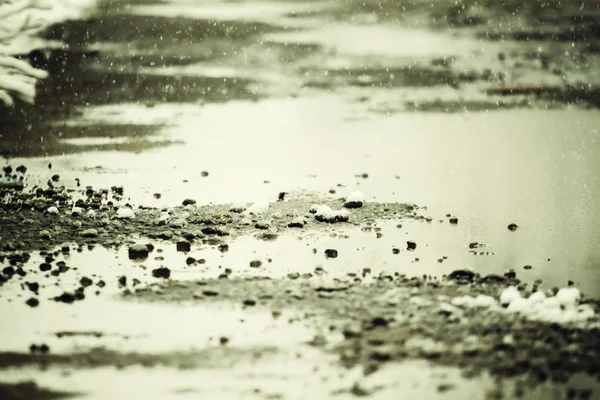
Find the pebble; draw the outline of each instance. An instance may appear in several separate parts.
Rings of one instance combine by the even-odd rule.
[[[139,244],[135,244],[129,247],[128,253],[129,259],[143,259],[147,258],[149,253],[148,248],[146,245]]]
[[[59,302],[70,304],[75,302],[76,298],[74,294],[66,292],[65,292],[59,296],[56,297],[52,300]]]
[[[188,257],[186,260],[186,264],[189,265],[195,264],[196,263],[196,259],[192,257]]]
[[[196,204],[196,200],[190,199],[185,199],[182,203],[183,206],[194,205]]]
[[[417,246],[417,244],[413,241],[407,241],[407,250],[415,250]]]
[[[270,224],[268,221],[262,220],[263,221],[259,221],[255,224],[255,228],[259,229],[263,229],[264,230],[269,229],[271,225]]]
[[[37,307],[39,304],[39,300],[36,298],[32,298],[34,297],[30,298],[26,301],[26,303],[27,305],[33,308],[33,307]]]
[[[83,287],[88,287],[92,285],[93,283],[91,279],[85,276],[81,278],[79,282]]]
[[[507,229],[511,231],[515,231],[520,227],[517,224],[513,223],[509,224],[507,228],[509,228]]]
[[[454,225],[458,224],[458,218],[454,217],[449,219],[450,224],[456,224]]]
[[[219,292],[215,290],[207,289],[202,292],[204,296],[210,297],[214,297],[219,295]]]
[[[48,271],[52,268],[51,264],[47,263],[41,263],[39,267],[40,271],[44,272]]]
[[[170,273],[171,273],[170,269],[165,267],[160,267],[158,268],[153,270],[152,273],[153,277],[158,278],[162,278],[167,279],[170,277]]]
[[[191,243],[188,241],[178,241],[176,245],[176,248],[178,252],[189,252],[191,249]]]
[[[297,217],[298,218],[294,218],[288,225],[288,227],[293,228],[303,228],[305,224],[305,220],[301,218]]]
[[[82,232],[82,236],[85,237],[90,238],[94,238],[98,236],[98,232],[97,230],[93,228],[88,228],[90,229],[87,229]]]
[[[254,260],[250,262],[250,267],[254,268],[258,268],[261,267],[262,263],[260,260]]]
[[[252,299],[246,299],[245,301],[244,299],[243,305],[248,306],[254,306],[256,305],[256,301]]]
[[[334,249],[326,249],[325,252],[325,257],[328,258],[337,258],[338,256],[338,251]]]

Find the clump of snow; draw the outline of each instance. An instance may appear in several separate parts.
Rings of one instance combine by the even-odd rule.
[[[50,207],[45,211],[49,214],[58,214],[59,212],[58,208],[56,206],[52,206]]]
[[[92,218],[96,216],[96,214],[95,210],[91,209],[89,211],[88,209],[87,216]]]
[[[513,286],[510,286],[501,293],[500,298],[500,304],[504,306],[509,304],[516,299],[521,298],[521,295],[517,288]]]
[[[527,298],[513,295],[517,288],[509,287],[502,292],[501,297],[505,299],[510,298],[507,309],[508,311],[520,313],[530,319],[534,320],[558,323],[584,322],[596,315],[595,311],[591,306],[586,304],[580,305],[581,295],[580,291],[576,288],[564,288],[559,290],[556,295],[547,297],[542,293],[538,292],[534,293]]]
[[[458,306],[466,307],[471,308],[494,308],[498,306],[498,302],[493,297],[485,295],[479,295],[475,297],[469,296],[461,296],[455,297],[451,300],[451,304]]]
[[[359,208],[363,206],[364,202],[364,197],[363,193],[359,191],[354,191],[356,192],[351,193],[346,200],[344,207],[349,208]]]
[[[245,214],[251,214],[255,215],[257,214],[261,214],[267,211],[269,207],[269,202],[264,200],[262,200],[254,203],[248,208],[246,209]]]
[[[83,209],[79,207],[75,206],[73,206],[71,212],[71,214],[76,216],[78,215],[82,215],[83,213]]]
[[[315,215],[315,218],[317,221],[331,223],[344,222],[348,222],[350,214],[348,210],[332,210],[328,205],[322,205],[317,208]]]
[[[122,207],[117,210],[117,218],[124,219],[131,219],[135,217],[135,215],[134,211],[130,208],[124,207]]]

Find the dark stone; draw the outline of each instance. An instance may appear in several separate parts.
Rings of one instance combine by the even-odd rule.
[[[202,177],[208,177],[209,175],[210,174],[206,171],[202,171],[201,174]]]
[[[344,205],[345,208],[354,209],[363,207],[363,204],[365,204],[361,201],[348,201],[350,202],[346,202]]]
[[[121,276],[120,278],[119,276],[118,283],[119,287],[125,287],[127,284],[127,277],[125,276]]]
[[[511,269],[503,274],[507,279],[515,279],[516,277],[516,273],[515,271]]]
[[[256,305],[256,301],[252,299],[246,299],[248,300],[244,300],[243,305],[248,306],[254,306]]]
[[[121,186],[112,186],[111,189],[112,192],[120,196],[123,196],[124,194],[124,188]]]
[[[450,224],[458,224],[458,218],[454,217],[449,219]]]
[[[206,262],[206,260],[204,259],[199,259],[198,262],[198,264],[205,264]]]
[[[39,300],[36,298],[32,298],[34,297],[30,298],[26,301],[26,303],[27,305],[33,308],[33,307],[37,307],[39,304]]]
[[[186,264],[188,265],[192,265],[192,264],[196,263],[196,259],[192,257],[188,257],[186,260]]]
[[[149,243],[145,245],[148,251],[149,252],[150,252],[154,251],[155,247],[153,244]]]
[[[4,272],[2,273],[8,277],[12,277],[15,273],[15,271],[14,267],[10,266],[6,266],[8,267],[3,268],[2,272]]]
[[[530,265],[526,265],[522,268],[526,270],[531,270],[532,268],[532,266]]]
[[[51,179],[52,179],[53,182],[58,182],[60,180],[60,176],[58,174],[54,174]]]
[[[152,272],[153,277],[157,278],[161,278],[168,279],[170,276],[171,272],[169,268],[163,267],[159,267],[161,268],[154,269]]]
[[[85,276],[81,278],[79,282],[84,287],[88,287],[92,285],[93,283],[91,279]]]
[[[62,294],[54,298],[54,301],[61,302],[69,304],[73,303],[76,299],[74,294],[65,292]]]
[[[381,317],[374,317],[371,321],[371,327],[384,327],[388,325],[388,321],[385,318]]]
[[[27,170],[27,169],[24,165],[20,165],[20,166],[16,168],[16,172],[18,172],[22,174],[25,174]]]
[[[50,350],[48,345],[44,344],[41,344],[38,349],[40,353],[44,354],[48,354]]]
[[[177,251],[182,252],[189,252],[191,249],[191,243],[188,241],[178,241],[176,245]]]
[[[509,224],[507,228],[509,228],[507,229],[511,231],[515,231],[520,227],[517,224],[513,223]]]
[[[39,290],[39,284],[36,282],[25,282],[25,284],[30,291],[37,294],[37,293]]]
[[[227,244],[221,244],[218,246],[218,250],[222,253],[224,253],[228,251],[229,249],[229,245]]]
[[[505,282],[507,279],[506,277],[494,274],[489,274],[479,280],[479,283],[494,284]]]
[[[260,260],[254,260],[250,262],[250,267],[254,268],[258,268],[261,267],[262,263]]]
[[[471,282],[473,281],[475,277],[475,273],[472,271],[462,269],[464,270],[456,270],[450,273],[448,277],[449,279],[459,281],[466,281]]]
[[[407,241],[407,250],[415,250],[417,246],[417,244],[413,241]]]
[[[96,285],[101,288],[105,287],[106,285],[106,284],[103,280],[99,280],[101,281],[98,281]]]
[[[209,235],[226,236],[230,234],[228,232],[217,228],[211,227],[207,227],[203,229],[202,228],[201,232],[206,235]]]
[[[195,205],[196,204],[196,200],[192,199],[185,199],[182,203],[183,206],[191,205]]]
[[[208,290],[208,289],[203,291],[203,295],[207,296],[208,297],[213,297],[218,296],[219,292],[214,290]]]
[[[326,249],[325,252],[325,257],[328,258],[337,258],[338,256],[338,251],[334,249]]]
[[[54,270],[50,272],[51,277],[52,276],[57,277],[60,275],[60,270],[56,269],[58,270]]]
[[[139,244],[135,244],[130,247],[128,251],[129,259],[143,259],[147,258],[149,253],[148,248],[146,245]]]
[[[42,263],[39,268],[40,270],[40,271],[44,272],[48,271],[52,268],[51,264],[47,263]]]
[[[229,341],[230,340],[226,337],[220,337],[219,341],[221,345],[226,345]]]
[[[392,251],[393,254],[398,254],[400,253],[400,249],[396,248],[393,248]]]
[[[391,348],[384,347],[380,347],[375,349],[370,353],[370,358],[373,360],[381,362],[389,361],[392,357],[392,353],[390,349]]]
[[[285,197],[285,195],[288,193],[284,192],[280,192],[278,196],[278,201],[284,201]]]

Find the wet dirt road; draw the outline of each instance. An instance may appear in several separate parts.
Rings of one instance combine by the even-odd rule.
[[[339,308],[370,309],[348,317],[355,322],[382,314],[379,305],[364,300],[390,294],[381,288],[380,275],[441,276],[467,267],[484,276],[515,269],[520,279],[530,284],[541,278],[544,288],[565,287],[570,280],[590,298],[600,293],[600,199],[597,88],[599,81],[595,10],[577,11],[588,19],[575,20],[585,36],[566,35],[574,19],[567,11],[541,13],[536,23],[488,8],[467,7],[460,13],[444,1],[429,6],[282,2],[174,2],[102,2],[89,19],[56,24],[44,35],[49,45],[70,48],[50,51],[39,62],[53,73],[53,79],[42,84],[37,108],[3,118],[1,149],[5,165],[27,165],[26,187],[43,186],[54,173],[67,189],[124,187],[124,196],[112,201],[159,208],[180,206],[184,199],[194,199],[211,216],[230,213],[231,205],[266,200],[274,202],[280,192],[289,192],[284,203],[274,203],[269,214],[251,217],[249,230],[242,216],[224,225],[234,231],[216,241],[193,229],[194,209],[174,209],[171,223],[156,226],[158,215],[135,211],[140,225],[125,221],[105,226],[101,217],[82,220],[83,228],[99,229],[98,244],[88,250],[86,239],[63,240],[74,222],[66,215],[54,223],[28,215],[13,221],[10,197],[5,197],[3,252],[30,251],[32,258],[16,262],[41,282],[39,307],[30,309],[22,284],[31,276],[11,280],[2,287],[0,315],[12,323],[1,330],[4,383],[34,379],[40,387],[102,399],[124,392],[144,398],[294,398],[368,395],[384,398],[413,394],[422,398],[467,398],[514,397],[513,382],[498,384],[497,377],[508,375],[500,363],[482,358],[497,368],[467,380],[459,375],[464,361],[458,357],[431,364],[430,356],[388,357],[414,360],[380,366],[376,374],[362,374],[371,364],[354,355],[353,362],[339,365],[345,335],[322,332],[323,321],[336,320],[322,298],[300,293],[308,281],[324,284],[369,270],[365,292],[332,291]],[[342,206],[337,199],[360,189],[366,197],[365,210],[353,212],[354,224],[323,229],[307,211],[313,202]],[[570,376],[568,383],[535,384],[524,393],[531,398],[583,396],[595,385],[593,367],[587,374]],[[48,263],[66,262],[71,271],[42,277],[40,249],[60,249],[62,241],[74,242],[72,254],[60,254]],[[150,240],[163,254],[154,253],[141,263],[128,260],[128,243]],[[490,88],[555,87],[538,95],[488,95]],[[48,300],[85,285],[86,300],[68,304]],[[417,213],[432,220],[416,219],[404,209],[393,215],[384,204],[418,204]],[[289,217],[307,214],[311,221],[298,233],[286,227]],[[18,234],[20,227],[35,233],[50,227],[51,241]],[[172,270],[171,285],[151,275],[161,265]],[[51,355],[45,355],[27,354],[32,343],[48,344]],[[190,251],[175,251],[178,237],[194,236]],[[277,239],[265,241],[257,222],[267,222]],[[275,287],[266,289],[247,277],[273,277]],[[203,286],[217,285],[218,301],[208,302]],[[223,296],[224,272],[237,290]],[[307,304],[307,308],[273,303],[280,298]],[[326,249],[337,249],[339,257],[324,257]],[[167,229],[174,240],[152,234]],[[417,250],[406,250],[407,239],[417,243]],[[12,388],[12,395],[36,388]],[[58,211],[70,215],[68,201]],[[520,226],[514,233],[506,228],[511,222]],[[260,269],[249,266],[252,260],[261,260]],[[92,279],[92,287],[80,282],[84,276]],[[260,300],[261,290],[275,298]],[[439,315],[425,306],[423,315]],[[449,216],[457,216],[458,224],[449,224]],[[497,297],[500,287],[485,292]],[[126,290],[134,301],[120,298]],[[397,383],[400,373],[411,378]],[[592,366],[599,355],[588,355]],[[258,307],[244,303],[258,299]]]

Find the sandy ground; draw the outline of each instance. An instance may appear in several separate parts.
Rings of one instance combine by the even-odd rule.
[[[41,84],[36,107],[1,112],[0,151],[4,159],[0,193],[0,315],[5,322],[0,330],[1,399],[63,398],[105,399],[125,396],[150,399],[223,398],[473,398],[598,398],[600,261],[600,183],[598,179],[598,10],[595,3],[539,7],[539,3],[445,2],[144,2],[102,2],[88,18],[56,23],[38,39],[46,48],[21,56],[50,71],[53,78]],[[559,288],[577,286],[583,292],[576,319],[557,314],[551,319],[502,305],[500,294],[512,285],[526,298],[537,291],[553,298]],[[348,196],[359,189],[366,199],[344,222],[325,223],[310,210],[317,203],[344,210]],[[254,202],[268,202],[268,209],[249,213]],[[478,296],[486,305],[468,303]]]

